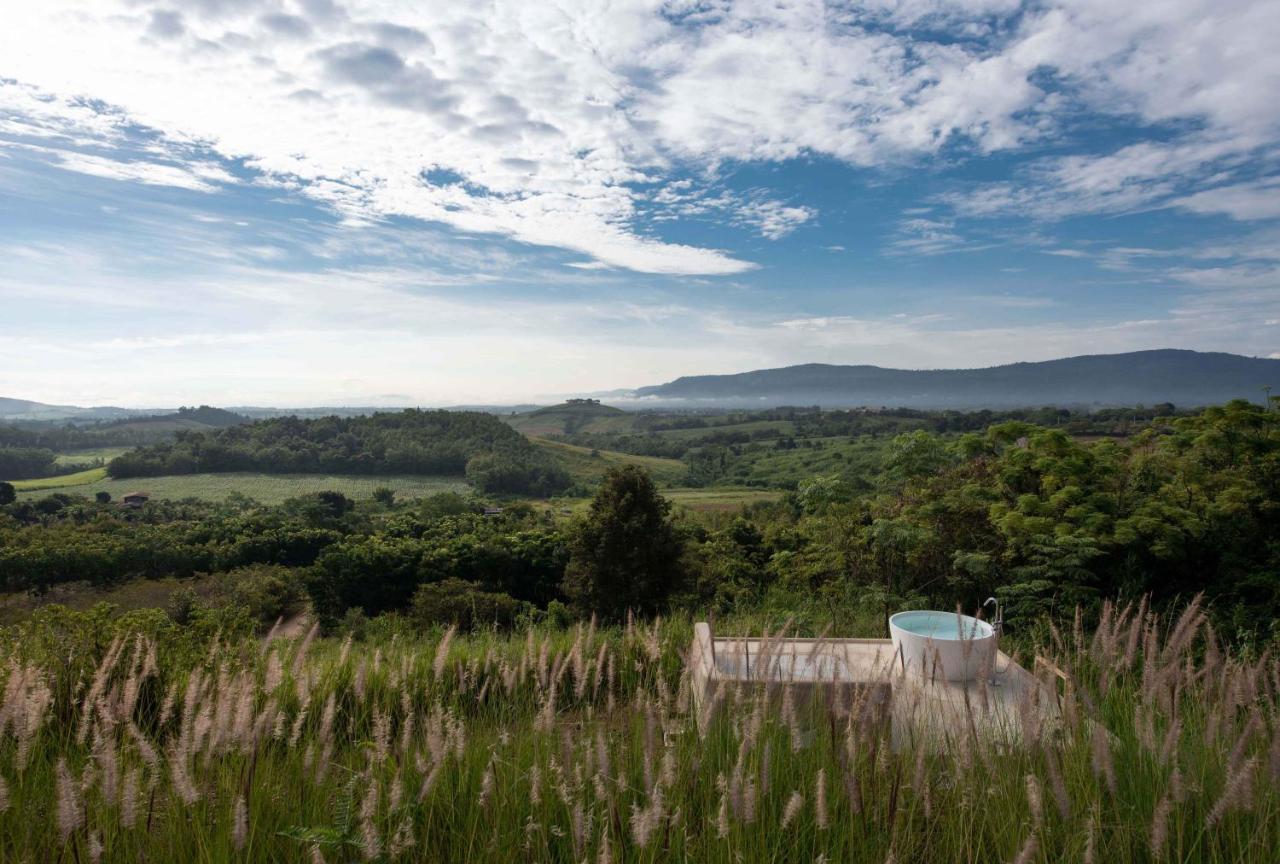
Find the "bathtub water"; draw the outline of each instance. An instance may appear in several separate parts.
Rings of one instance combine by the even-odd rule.
[[[950,612],[915,610],[895,614],[889,618],[890,635],[895,652],[899,652],[906,671],[926,677],[935,677],[950,681],[964,681],[991,676],[996,650],[997,635],[991,624],[973,617]]]

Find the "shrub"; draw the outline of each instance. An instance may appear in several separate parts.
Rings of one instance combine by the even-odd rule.
[[[460,579],[450,578],[438,582],[425,584],[419,587],[413,598],[411,615],[421,626],[442,625],[456,625],[463,630],[471,630],[478,626],[495,625],[502,629],[510,629],[529,606],[505,593],[484,591],[474,584]]]
[[[290,568],[273,565],[255,565],[236,569],[227,573],[227,580],[231,586],[230,595],[231,602],[244,607],[252,617],[262,623],[271,623],[295,610],[303,600],[304,592],[299,574]]]

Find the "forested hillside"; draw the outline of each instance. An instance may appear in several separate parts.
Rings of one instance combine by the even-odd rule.
[[[466,475],[481,491],[512,492],[548,495],[568,485],[568,476],[554,461],[493,415],[471,412],[409,410],[368,416],[307,419],[282,417],[205,432],[178,432],[172,442],[154,445],[120,456],[107,465],[110,475],[117,478],[237,471],[284,473]]]

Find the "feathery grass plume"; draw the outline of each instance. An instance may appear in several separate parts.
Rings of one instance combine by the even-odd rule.
[[[482,807],[487,803],[493,792],[495,782],[494,761],[496,757],[492,756],[491,757],[485,768],[481,778],[478,800],[478,804]]]
[[[1060,816],[1064,822],[1070,818],[1070,799],[1058,761],[1059,757],[1054,750],[1049,750],[1045,755],[1046,772],[1049,777],[1049,786]]]
[[[1251,810],[1254,802],[1254,775],[1258,760],[1255,756],[1229,774],[1222,793],[1207,817],[1206,826],[1212,827],[1218,824],[1227,813],[1236,810]]]
[[[136,824],[138,810],[141,781],[141,768],[134,767],[126,772],[121,788],[120,797],[120,820],[122,827],[131,828]]]
[[[117,633],[98,666],[80,705],[80,714],[81,720],[76,736],[77,743],[82,745],[86,742],[97,704],[105,689],[107,681],[124,647],[124,637]]]
[[[57,825],[61,843],[67,843],[71,835],[83,825],[84,814],[81,805],[77,785],[67,765],[66,757],[59,757],[56,767]]]
[[[788,828],[793,821],[797,818],[804,805],[804,798],[798,790],[793,790],[785,806],[782,819],[781,826],[784,829]]]
[[[610,832],[607,820],[602,826],[596,864],[613,864],[612,850],[610,844]]]
[[[716,824],[717,828],[717,836],[722,839],[727,838],[730,832],[730,794],[725,774],[722,772],[717,775],[716,785],[720,795]]]
[[[757,784],[755,778],[750,778],[745,783],[742,792],[742,809],[741,820],[748,825],[755,823],[757,814],[758,792]]]
[[[1172,632],[1166,641],[1161,657],[1161,662],[1167,664],[1175,660],[1191,642],[1201,627],[1207,620],[1207,616],[1202,612],[1203,598],[1203,592],[1197,594],[1183,610]]]
[[[301,679],[304,666],[309,649],[319,634],[319,622],[315,621],[310,627],[301,641],[295,654],[291,670],[292,677],[296,680]]]
[[[1043,803],[1043,793],[1038,779],[1032,774],[1026,774],[1025,779],[1026,795],[1034,826],[1038,831],[1043,825],[1044,818]]]
[[[416,843],[413,831],[412,820],[407,816],[402,819],[393,835],[388,851],[392,859],[402,858]]]
[[[815,781],[814,799],[815,821],[819,830],[826,830],[829,826],[829,812],[827,796],[827,776],[826,767],[821,767],[818,772]]]
[[[423,802],[430,794],[438,780],[442,764],[437,762],[431,766],[430,770],[426,774],[420,786],[417,798],[419,803]]]
[[[236,798],[233,808],[231,837],[233,849],[237,852],[242,851],[247,843],[248,835],[248,812],[245,797],[241,795]]]
[[[1272,739],[1269,750],[1269,771],[1273,783],[1280,783],[1280,721],[1273,723]]]
[[[1159,753],[1159,761],[1161,765],[1168,765],[1174,758],[1181,739],[1182,722],[1180,717],[1176,717],[1170,722],[1163,739]]]
[[[665,816],[665,802],[661,787],[655,787],[646,806],[641,808],[633,803],[630,824],[633,842],[642,849],[647,847],[654,833],[661,823]]]
[[[1102,723],[1095,721],[1091,735],[1092,766],[1094,774],[1100,779],[1104,779],[1107,787],[1114,797],[1117,793],[1117,782],[1114,762],[1110,744],[1110,733]]]
[[[99,833],[95,831],[89,834],[87,844],[89,857],[91,864],[98,864],[102,859],[104,849],[101,837]]]
[[[1095,816],[1091,815],[1086,824],[1085,835],[1085,841],[1082,859],[1083,864],[1094,864],[1096,855],[1097,829],[1097,821]]]
[[[1032,831],[1027,838],[1019,853],[1014,860],[1014,864],[1029,864],[1034,859],[1039,848],[1039,836],[1036,831]]]
[[[1167,792],[1159,801],[1154,811],[1149,834],[1149,841],[1152,857],[1157,860],[1162,859],[1168,842],[1169,820],[1173,802]]]
[[[8,785],[3,776],[0,776],[0,814],[5,812],[9,809],[10,803],[10,794]]]
[[[378,785],[370,779],[359,810],[360,851],[365,860],[373,860],[381,856],[381,841],[374,820],[378,802]]]
[[[17,773],[21,775],[26,766],[35,737],[44,724],[53,701],[53,694],[44,677],[33,667],[29,676],[20,684],[25,691],[19,699],[14,722],[17,732],[17,745],[14,762]]]
[[[1261,725],[1259,714],[1253,713],[1243,730],[1238,734],[1236,743],[1227,759],[1228,772],[1233,771],[1240,763],[1246,751],[1252,743],[1254,735]]]

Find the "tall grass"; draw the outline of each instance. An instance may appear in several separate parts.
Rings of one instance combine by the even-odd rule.
[[[1167,623],[1142,607],[1108,607],[1095,633],[1053,631],[1039,650],[1060,672],[1061,707],[1052,723],[1025,722],[1016,741],[987,739],[973,727],[942,741],[894,744],[888,724],[865,711],[844,720],[788,697],[787,689],[724,692],[708,723],[698,724],[682,657],[692,637],[688,621],[473,635],[446,634],[354,644],[319,638],[209,643],[199,657],[172,652],[145,634],[121,632],[84,654],[59,649],[57,640],[13,630],[0,647],[4,669],[0,718],[0,860],[11,861],[679,861],[1244,861],[1273,862],[1280,843],[1279,663],[1267,656],[1246,661],[1220,644],[1195,604]]]

